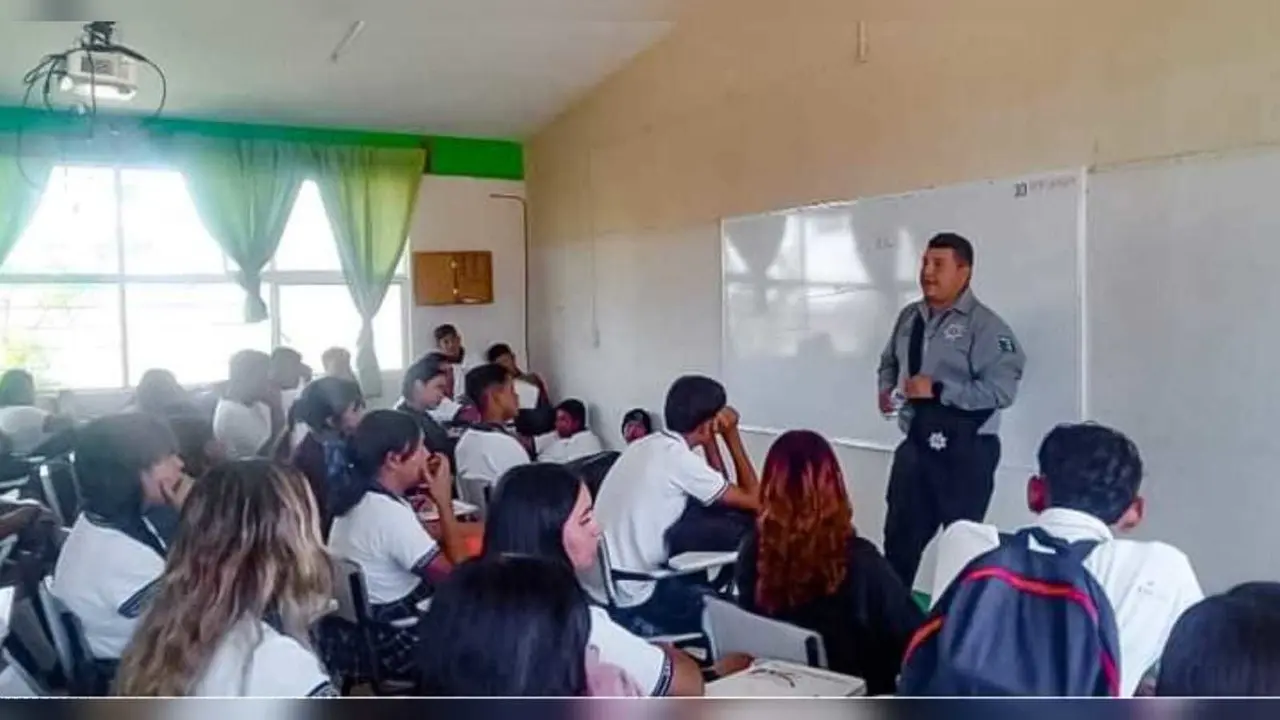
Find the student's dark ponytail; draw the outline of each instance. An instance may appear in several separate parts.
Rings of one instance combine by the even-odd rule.
[[[364,401],[360,386],[355,381],[336,377],[324,377],[307,384],[288,410],[285,426],[275,445],[274,458],[277,462],[287,463],[292,453],[292,438],[297,424],[302,423],[318,433],[331,428],[347,409],[353,406],[363,407]]]
[[[334,517],[342,516],[355,507],[369,490],[376,487],[378,475],[388,455],[394,453],[405,456],[414,452],[422,441],[422,430],[417,420],[409,414],[393,410],[377,410],[366,414],[347,444],[347,461],[348,471],[342,480],[330,486],[330,508]]]

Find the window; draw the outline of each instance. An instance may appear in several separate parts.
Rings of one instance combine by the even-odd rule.
[[[224,379],[228,356],[244,347],[265,350],[280,344],[296,347],[317,371],[322,351],[340,345],[354,353],[360,322],[341,272],[337,251],[317,187],[311,181],[304,184],[273,262],[264,270],[262,292],[272,318],[265,323],[243,323],[244,294],[233,278],[237,269],[201,224],[181,174],[173,170],[73,165],[55,169],[31,222],[0,270],[0,367],[27,367],[43,388],[117,388],[133,385],[149,367],[172,369],[182,383],[194,384]],[[403,261],[374,323],[376,353],[383,369],[403,368],[407,322],[407,282]]]

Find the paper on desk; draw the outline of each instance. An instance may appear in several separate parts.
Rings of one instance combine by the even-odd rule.
[[[776,660],[765,660],[756,663],[745,671],[709,683],[706,687],[706,695],[717,697],[847,697],[865,694],[865,683],[861,679],[824,670]]]

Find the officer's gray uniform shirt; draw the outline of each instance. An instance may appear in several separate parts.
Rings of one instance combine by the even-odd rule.
[[[913,325],[917,314],[925,319],[920,373],[942,384],[941,403],[963,410],[1002,410],[1013,405],[1025,363],[1023,349],[1010,328],[998,315],[976,299],[971,290],[966,290],[952,307],[940,313],[932,313],[924,300],[909,304],[900,314],[881,358],[879,373],[879,387],[882,392],[901,386],[907,377],[909,344]],[[1001,414],[996,411],[980,430],[981,434],[997,434]],[[905,433],[910,423],[911,410],[908,404],[899,416],[899,425]]]

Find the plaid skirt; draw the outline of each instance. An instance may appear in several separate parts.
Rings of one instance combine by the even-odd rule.
[[[399,620],[422,617],[416,605],[430,597],[433,591],[427,582],[422,582],[408,595],[391,603],[370,605],[369,646],[359,628],[339,618],[329,617],[320,622],[318,644],[321,655],[330,672],[346,681],[357,683],[373,680],[374,674],[369,662],[377,662],[380,679],[416,679],[416,658],[419,642],[418,627],[398,628],[389,624]]]

